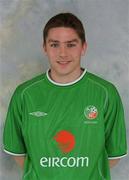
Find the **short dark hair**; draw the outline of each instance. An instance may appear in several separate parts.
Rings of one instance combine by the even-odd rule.
[[[46,24],[43,31],[43,36],[44,44],[46,44],[46,39],[48,35],[49,30],[52,28],[61,27],[65,27],[74,29],[81,40],[82,44],[85,42],[86,42],[85,35],[85,31],[82,23],[74,14],[70,13],[62,13],[58,14],[52,17]]]

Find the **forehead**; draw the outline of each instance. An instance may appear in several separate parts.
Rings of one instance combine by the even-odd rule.
[[[77,33],[74,29],[65,27],[58,27],[54,28],[51,28],[48,33],[47,39],[45,39],[49,41],[51,39],[56,40],[62,42],[69,41],[73,39],[76,39],[81,41]]]

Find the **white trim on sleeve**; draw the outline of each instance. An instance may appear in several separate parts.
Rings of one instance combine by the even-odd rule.
[[[16,156],[25,156],[27,154],[24,153],[20,153],[22,154],[18,153],[20,154],[14,153],[13,153],[4,149],[3,149],[5,153]]]
[[[117,159],[122,158],[128,155],[126,153],[125,155],[114,157],[108,157],[108,159]]]

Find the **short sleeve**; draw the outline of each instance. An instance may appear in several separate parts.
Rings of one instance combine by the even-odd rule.
[[[109,159],[112,159],[121,157],[127,154],[127,148],[126,135],[125,122],[124,115],[124,111],[121,99],[117,90],[114,86],[111,86],[108,91],[106,108],[105,109],[105,143],[106,149]]]
[[[4,129],[3,137],[4,151],[10,154],[15,155],[23,155],[27,152],[26,151],[25,145],[22,133],[22,102],[20,93],[18,89],[19,88],[17,88],[14,93],[12,97],[9,105],[6,119]]]

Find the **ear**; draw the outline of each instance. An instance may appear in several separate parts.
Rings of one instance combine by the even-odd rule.
[[[42,46],[43,52],[46,54],[47,53],[46,46],[43,42]]]
[[[84,42],[82,46],[82,50],[81,55],[84,56],[87,50],[87,42]]]

